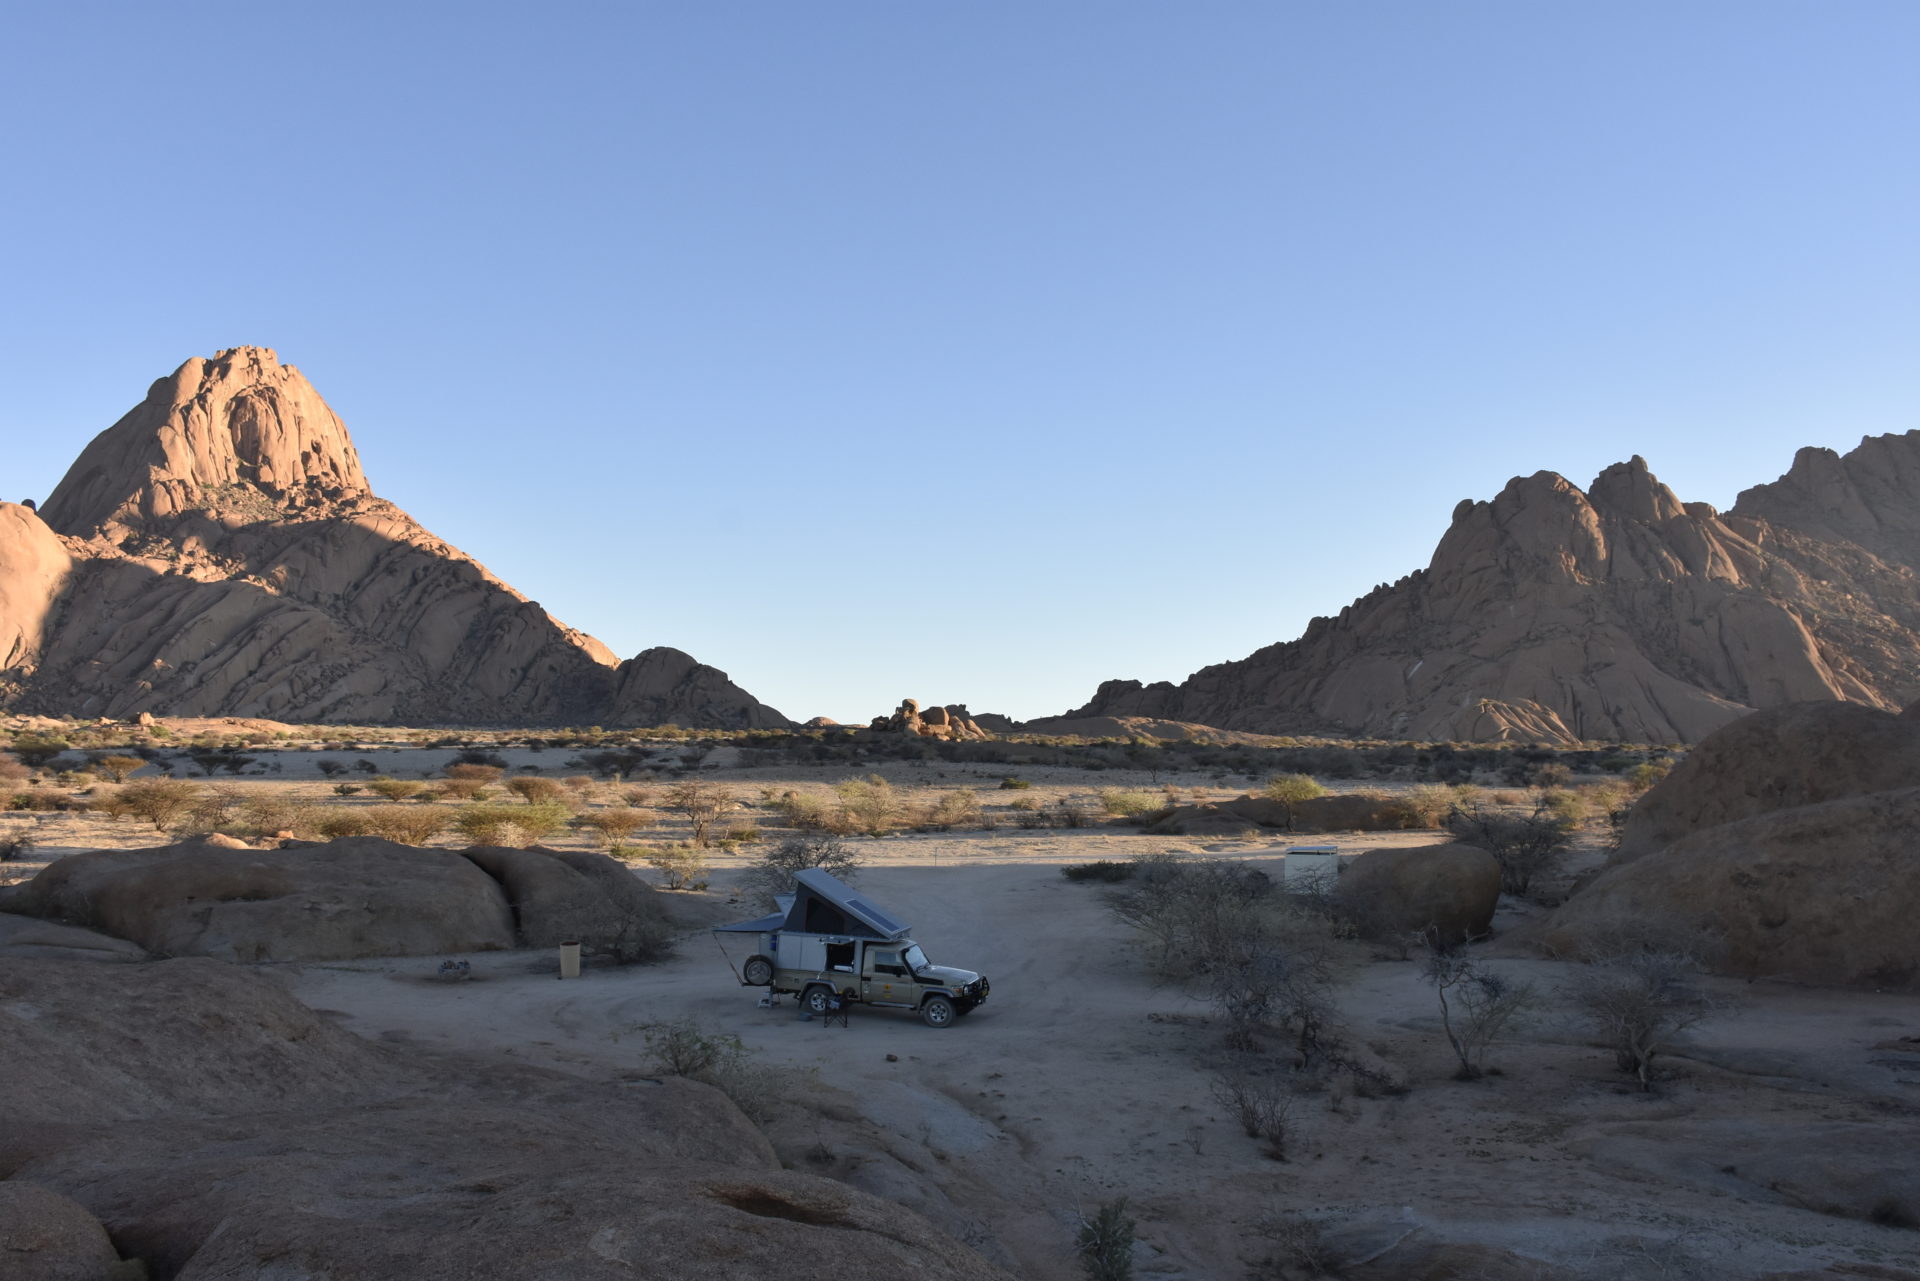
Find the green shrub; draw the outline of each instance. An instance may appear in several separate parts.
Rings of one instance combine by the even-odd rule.
[[[1131,879],[1137,870],[1137,865],[1132,862],[1108,860],[1100,860],[1083,864],[1064,866],[1061,870],[1066,879],[1076,882],[1092,881],[1114,883]]]
[[[897,795],[889,782],[878,774],[864,779],[850,779],[836,785],[847,830],[873,836],[884,836],[897,829],[900,823],[901,805]]]
[[[999,790],[1024,790],[1032,787],[1032,782],[1010,776],[1002,779],[998,786]]]
[[[1104,810],[1108,815],[1125,818],[1138,818],[1159,808],[1162,798],[1150,792],[1110,788],[1099,791],[1099,799]]]
[[[563,786],[556,780],[534,776],[522,776],[510,780],[506,785],[508,790],[528,803],[536,803],[557,801],[564,792]]]
[[[595,844],[604,848],[623,843],[625,838],[637,831],[655,826],[657,818],[651,811],[626,807],[618,807],[580,815],[572,821],[575,827],[590,833]]]
[[[363,811],[368,831],[389,840],[410,845],[424,845],[446,829],[453,817],[445,807],[426,805],[384,805],[369,807]]]
[[[690,843],[676,843],[648,850],[644,856],[647,864],[662,873],[667,888],[671,890],[704,889],[708,885],[709,869],[704,849]]]
[[[424,790],[425,784],[417,780],[404,780],[378,775],[365,784],[369,790],[389,801],[397,802],[405,800],[418,794]]]

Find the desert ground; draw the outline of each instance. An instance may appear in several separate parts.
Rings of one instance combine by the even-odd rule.
[[[758,913],[735,892],[763,841],[714,851],[706,890],[661,892],[681,936],[674,957],[655,965],[589,964],[578,980],[561,980],[553,953],[524,951],[264,966],[302,1000],[356,1033],[459,1061],[512,1058],[599,1080],[649,1074],[648,1028],[682,1019],[740,1039],[759,1068],[756,1109],[783,1162],[901,1203],[1020,1276],[1082,1276],[1072,1245],[1082,1217],[1123,1196],[1137,1221],[1136,1270],[1146,1277],[1311,1276],[1314,1259],[1362,1275],[1433,1275],[1434,1259],[1453,1258],[1456,1275],[1524,1276],[1509,1259],[1476,1271],[1474,1249],[1509,1250],[1549,1277],[1903,1276],[1920,1266],[1912,1151],[1920,1133],[1920,997],[1709,979],[1722,1006],[1666,1057],[1654,1091],[1640,1091],[1554,992],[1574,965],[1535,957],[1522,943],[1537,905],[1505,899],[1492,938],[1475,948],[1487,967],[1539,990],[1539,1005],[1492,1048],[1489,1077],[1460,1082],[1418,962],[1354,941],[1339,958],[1338,1004],[1346,1036],[1387,1066],[1391,1088],[1325,1080],[1295,1097],[1282,1161],[1244,1134],[1212,1091],[1228,1055],[1206,1001],[1155,976],[1098,884],[1068,882],[1063,866],[1167,852],[1279,871],[1287,839],[1157,838],[1103,819],[1080,829],[1020,829],[1012,800],[1075,801],[1097,816],[1100,788],[1158,789],[1166,780],[1126,771],[921,762],[740,768],[724,747],[698,770],[738,797],[737,819],[785,835],[759,798],[878,772],[910,799],[975,787],[993,828],[850,838],[862,891],[906,922],[936,962],[984,971],[994,984],[991,1001],[950,1029],[933,1030],[905,1012],[855,1009],[845,1028],[803,1019],[790,999],[765,1008],[705,927]],[[371,759],[390,777],[435,776],[455,751],[366,743],[346,753],[261,749],[237,788],[342,804],[317,761]],[[85,812],[33,816],[35,844],[0,877],[17,881],[65,853],[161,843],[150,827]],[[1318,836],[1351,857],[1380,846],[1435,844],[1443,835],[1416,831]],[[576,801],[590,808],[659,782],[576,784]],[[505,751],[509,768],[567,772],[553,749]],[[1226,799],[1256,780],[1187,778],[1180,792]],[[685,839],[681,822],[663,812],[646,842]],[[1599,836],[1586,833],[1567,874],[1600,859]],[[440,981],[442,959],[467,960],[471,979]],[[997,788],[1011,772],[1031,785],[1014,793]],[[572,831],[548,842],[590,846]]]

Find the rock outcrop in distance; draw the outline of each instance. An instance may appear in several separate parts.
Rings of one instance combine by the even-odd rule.
[[[301,374],[265,348],[240,347],[189,362],[154,384],[145,400],[90,443],[41,508],[0,502],[0,709],[132,719],[142,712],[175,716],[257,716],[298,722],[661,725],[707,728],[786,727],[786,718],[681,651],[654,647],[623,664],[600,642],[565,625],[372,492],[346,428]]]
[[[1330,618],[1315,618],[1301,637],[1198,672],[1180,684],[1109,680],[1073,717],[1155,717],[1260,733],[1319,733],[1433,741],[1692,742],[1755,710],[1808,700],[1845,700],[1895,710],[1920,691],[1920,431],[1870,438],[1844,457],[1826,449],[1803,448],[1780,480],[1744,491],[1725,515],[1705,503],[1683,503],[1636,458],[1605,469],[1586,492],[1550,471],[1513,479],[1492,502],[1462,501],[1427,568],[1374,591]]]
[[[994,736],[975,721],[964,705],[935,706],[922,711],[916,699],[904,699],[893,715],[875,717],[868,727],[871,731],[903,734],[956,741],[976,741],[989,739]]]

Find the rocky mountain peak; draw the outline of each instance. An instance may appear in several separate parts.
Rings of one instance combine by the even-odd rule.
[[[1588,502],[1605,516],[1648,523],[1654,523],[1684,514],[1684,508],[1677,496],[1654,476],[1642,456],[1634,455],[1628,462],[1612,464],[1599,474],[1587,491]]]
[[[242,346],[187,361],[169,376],[154,382],[145,399],[87,446],[42,508],[42,516],[54,530],[80,537],[112,524],[136,525],[197,509],[215,511],[230,507],[255,516],[325,507],[370,494],[355,447],[343,423],[296,368],[280,364],[272,348]]]

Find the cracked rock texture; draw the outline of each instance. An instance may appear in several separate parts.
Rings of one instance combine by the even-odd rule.
[[[1066,716],[1155,717],[1260,733],[1328,733],[1424,740],[1691,742],[1752,711],[1810,700],[1847,700],[1892,711],[1920,692],[1920,431],[1870,438],[1846,456],[1805,448],[1780,480],[1746,490],[1729,513],[1678,499],[1639,458],[1607,468],[1585,492],[1551,471],[1513,479],[1492,502],[1461,502],[1428,567],[1311,623],[1301,637],[1201,670],[1179,684],[1106,681],[1090,703]]]

